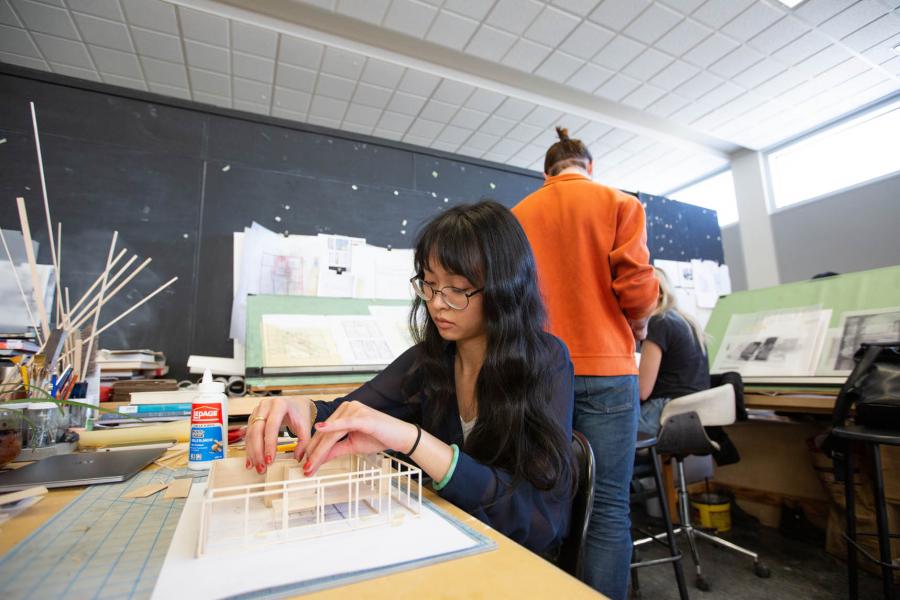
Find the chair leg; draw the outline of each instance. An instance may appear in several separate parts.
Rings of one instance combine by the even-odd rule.
[[[880,446],[876,443],[867,443],[874,469],[873,487],[880,555],[884,596],[885,600],[893,600],[894,596],[893,589],[893,574],[890,565],[892,560],[889,531],[885,502],[883,479],[881,467]]]
[[[653,468],[654,479],[661,505],[661,512],[663,516],[666,530],[666,536],[670,550],[670,555],[674,557],[679,555],[668,505],[659,467],[658,458],[655,448],[651,447],[650,452]],[[672,562],[680,597],[683,600],[688,600],[689,596],[683,572],[682,561],[679,559]]]
[[[858,570],[856,541],[855,496],[853,470],[853,459],[852,444],[846,440],[843,450],[845,455],[844,464],[846,519],[847,552],[849,599],[854,600],[858,599]]]
[[[695,532],[690,520],[690,512],[689,501],[684,470],[683,460],[679,458],[676,459],[677,471],[677,480],[678,492],[680,503],[680,512],[682,527],[688,541],[695,567],[696,580],[695,583],[698,589],[702,591],[710,591],[710,586],[702,573],[699,555],[694,534]]]
[[[638,574],[639,570],[637,567],[631,567],[631,583],[632,599],[638,600],[642,597],[641,594]],[[633,547],[632,560],[632,564],[638,564],[641,559],[637,547]]]

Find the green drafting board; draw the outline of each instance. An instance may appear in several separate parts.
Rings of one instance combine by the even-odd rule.
[[[366,382],[373,377],[373,373],[358,372],[352,373],[335,373],[281,376],[276,375],[262,376],[263,354],[261,325],[263,316],[271,314],[340,315],[369,315],[368,307],[373,305],[392,306],[410,306],[410,301],[402,300],[355,299],[305,296],[270,295],[251,295],[247,297],[245,348],[245,368],[247,385],[257,387],[275,387],[279,385],[298,385]]]
[[[824,309],[832,309],[830,328],[838,327],[845,312],[900,306],[900,265],[819,279],[803,281],[762,289],[737,292],[719,299],[706,326],[708,337],[709,359],[712,366],[732,315],[819,305]]]

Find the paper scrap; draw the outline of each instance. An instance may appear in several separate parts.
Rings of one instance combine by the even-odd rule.
[[[158,483],[143,486],[123,495],[122,498],[126,499],[143,498],[148,497],[159,492],[167,487],[167,483]]]
[[[182,478],[180,479],[176,479],[169,484],[164,495],[165,499],[187,498],[189,494],[193,480],[192,478]]]

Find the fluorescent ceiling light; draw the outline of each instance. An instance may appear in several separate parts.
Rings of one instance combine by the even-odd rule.
[[[804,1],[805,0],[778,0],[779,2],[789,8],[793,8],[795,7]]]

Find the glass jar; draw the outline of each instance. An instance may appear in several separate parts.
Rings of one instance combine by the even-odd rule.
[[[0,467],[4,466],[16,458],[22,449],[23,439],[23,412],[28,404],[21,403],[19,404],[0,404]]]
[[[26,413],[28,433],[28,446],[32,448],[40,448],[54,445],[67,425],[67,417],[54,402],[38,402],[29,404]]]

